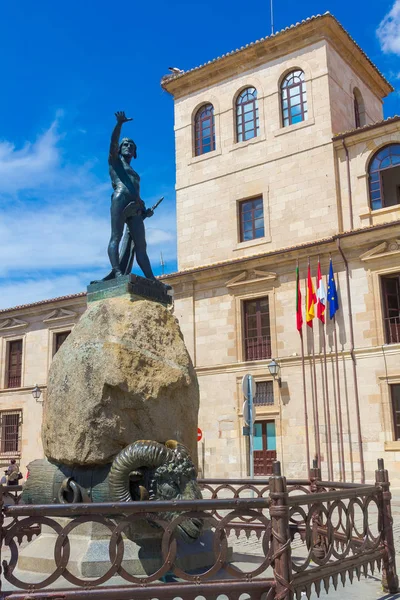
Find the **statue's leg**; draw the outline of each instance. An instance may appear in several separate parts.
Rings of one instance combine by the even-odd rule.
[[[138,215],[130,217],[127,221],[127,225],[134,243],[137,262],[146,278],[151,279],[155,279],[147,253],[147,246],[145,236],[145,229],[142,217]]]
[[[124,220],[122,216],[123,209],[126,203],[125,199],[123,195],[114,193],[112,197],[111,208],[111,236],[108,247],[108,254],[112,268],[116,277],[122,275],[120,267],[119,256],[119,244],[122,237],[124,225]]]

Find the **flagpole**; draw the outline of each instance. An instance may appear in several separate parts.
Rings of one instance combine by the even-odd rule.
[[[327,364],[326,345],[325,332],[325,326],[321,321],[323,344],[324,375],[325,385],[326,409],[327,440],[328,452],[328,470],[330,481],[333,481],[333,465],[332,448],[331,425],[330,411],[329,400],[328,379]]]
[[[303,328],[302,330],[303,323],[301,303],[300,278],[299,275],[299,263],[297,259],[296,270],[296,309],[297,327],[299,332],[301,344],[302,377],[303,383],[304,416],[306,443],[306,455],[307,473],[311,466],[310,457],[309,429],[308,420],[307,395],[306,384],[305,364],[304,351]],[[300,315],[298,314],[300,309]]]
[[[321,465],[320,433],[319,428],[318,401],[317,394],[316,372],[315,363],[314,340],[314,333],[312,319],[311,322],[311,329],[312,333],[311,338],[311,359],[310,363],[311,379],[312,388],[313,404],[314,430],[316,451],[318,466],[320,469]],[[310,259],[308,259],[308,275],[310,272]],[[308,292],[305,300],[308,302]],[[306,288],[308,291],[308,277],[307,282]],[[315,303],[314,298],[311,302]],[[307,307],[307,315],[308,313],[308,305]]]
[[[304,355],[304,348],[303,333],[301,330],[300,334],[301,346],[302,372],[303,384],[304,410],[304,414],[306,435],[306,447],[307,469],[307,473],[311,466],[310,455],[309,433],[308,418],[307,398],[306,385],[305,360]]]
[[[316,370],[316,366],[314,344],[314,332],[312,326],[312,366],[314,383],[315,401],[316,426],[316,444],[318,459],[318,465],[321,469],[321,459],[320,438],[319,420],[318,405],[318,396],[317,387]]]
[[[341,401],[340,386],[339,365],[338,350],[337,335],[336,326],[336,319],[333,315],[334,342],[335,350],[336,376],[337,395],[338,403],[338,413],[339,435],[340,453],[341,475],[345,483],[346,481],[346,477],[344,455],[343,430]]]
[[[331,321],[333,318],[334,345],[335,349],[336,384],[337,392],[336,398],[337,420],[336,418],[338,432],[340,461],[340,475],[345,482],[346,480],[345,459],[343,433],[342,412],[340,386],[339,365],[338,348],[337,335],[336,320],[335,316],[339,306],[332,260],[332,257],[330,253],[330,259],[328,281],[329,314]]]
[[[325,327],[326,296],[324,290],[320,262],[320,258],[318,255],[317,293],[318,305],[323,307],[320,315],[317,307],[317,314],[320,324],[320,335],[322,329],[323,351],[323,365],[321,364],[325,385],[324,406],[324,411],[325,423],[328,466],[328,477],[330,481],[333,481],[333,464],[332,449],[331,426],[328,383],[327,364],[326,350]],[[324,303],[321,302],[321,291],[324,298]]]
[[[365,470],[364,459],[363,444],[361,428],[361,422],[359,397],[356,362],[354,351],[355,347],[354,342],[354,335],[352,311],[352,303],[350,286],[349,265],[341,247],[339,239],[337,239],[337,247],[344,262],[346,274],[346,282],[348,306],[349,327],[350,333],[350,345],[351,343],[350,353],[352,361],[352,365],[354,386],[355,405],[356,409],[357,429],[357,434],[359,450],[361,477],[361,482],[365,484]]]

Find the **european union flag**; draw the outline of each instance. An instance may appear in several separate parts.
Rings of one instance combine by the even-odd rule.
[[[339,305],[333,269],[332,260],[330,260],[330,263],[328,279],[328,288],[327,293],[329,304],[329,314],[331,320],[339,308]]]

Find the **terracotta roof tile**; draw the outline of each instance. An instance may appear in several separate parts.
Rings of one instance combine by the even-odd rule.
[[[74,294],[58,297],[27,304],[19,305],[13,307],[2,309],[0,309],[0,313],[3,313],[15,310],[19,310],[47,304],[55,302],[73,299],[86,296],[86,292],[82,292]]]
[[[353,135],[361,132],[366,131],[380,127],[388,124],[400,121],[400,116],[394,115],[383,120],[372,123],[356,128],[351,129],[334,135],[332,139],[334,140],[339,139]]]
[[[230,51],[203,64],[178,74],[165,75],[161,80],[161,85],[183,78],[188,74],[197,71],[217,62],[227,57],[241,52],[250,47],[261,44],[267,40],[280,36],[290,30],[299,28],[310,22],[318,20],[328,16],[332,18],[348,37],[351,41],[360,51],[366,59],[393,91],[393,88],[381,72],[343,26],[328,10],[326,13],[314,15],[294,24],[291,25],[269,36],[266,36],[260,39],[240,47],[235,50]]]
[[[260,258],[267,258],[271,256],[278,255],[293,251],[309,248],[323,244],[335,242],[338,239],[365,232],[382,229],[395,225],[400,225],[400,220],[396,220],[376,225],[350,230],[331,236],[312,241],[306,242],[292,246],[281,248],[267,252],[258,253],[243,257],[225,260],[185,269],[172,273],[164,275],[159,279],[167,279],[179,276],[208,270],[217,267],[222,267],[240,263]]]
[[[396,225],[400,225],[400,220],[397,220],[352,230],[348,230],[342,233],[312,241],[306,242],[296,245],[282,248],[268,252],[259,253],[239,258],[228,259],[191,268],[184,269],[157,277],[157,279],[163,280],[181,275],[193,273],[221,266],[227,266],[231,264],[240,263],[249,260],[277,255],[304,248],[311,247],[326,243],[333,242],[337,239],[365,232],[382,229]],[[30,308],[36,306],[45,305],[54,302],[63,301],[78,298],[82,298],[86,296],[86,292],[81,292],[75,294],[63,296],[8,308],[4,309],[0,309],[0,313]]]

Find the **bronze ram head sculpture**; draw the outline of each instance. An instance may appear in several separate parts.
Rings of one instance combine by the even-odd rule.
[[[109,476],[109,487],[111,499],[116,502],[129,502],[137,500],[193,500],[202,498],[201,492],[196,480],[196,470],[186,447],[178,442],[170,440],[163,444],[153,441],[138,441],[132,444],[119,453],[112,464]],[[201,533],[202,522],[196,519],[186,519],[177,528],[180,536],[189,542],[197,539]],[[174,513],[162,513],[159,517],[169,521],[174,518]]]
[[[22,502],[28,504],[73,503],[88,502],[129,502],[143,500],[193,500],[203,498],[196,479],[196,469],[185,446],[174,440],[169,440],[165,444],[147,440],[140,440],[129,445],[116,456],[112,464],[92,468],[76,466],[67,466],[42,459],[33,461],[28,467],[30,474],[23,491]],[[177,532],[185,541],[190,542],[196,540],[201,535],[202,521],[193,518],[185,520],[178,525]],[[172,513],[157,513],[161,519],[171,521],[176,515]]]

